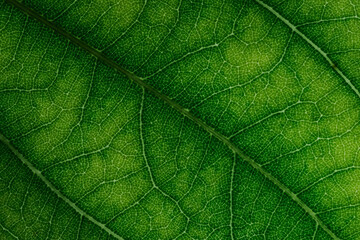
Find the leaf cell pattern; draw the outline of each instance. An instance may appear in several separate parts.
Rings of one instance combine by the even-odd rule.
[[[360,2],[353,0],[330,1],[310,0],[299,1],[259,0],[230,1],[204,0],[199,1],[75,0],[58,1],[44,0],[1,0],[0,8],[0,239],[360,239],[359,156],[360,79],[359,70],[360,28],[358,12]]]

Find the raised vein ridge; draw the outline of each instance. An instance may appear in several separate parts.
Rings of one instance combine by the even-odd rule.
[[[340,75],[356,94],[360,99],[360,93],[358,89],[354,86],[350,80],[340,69],[336,67],[335,63],[331,60],[326,52],[325,52],[317,45],[304,34],[294,25],[288,20],[281,15],[273,8],[262,1],[260,0],[253,0],[276,16],[279,19],[283,22],[296,33],[315,49],[318,53],[319,52],[335,71]]]
[[[4,143],[28,168],[47,185],[48,188],[53,192],[61,199],[69,205],[80,214],[80,215],[85,217],[92,222],[117,239],[121,240],[125,240],[110,229],[104,224],[100,222],[95,219],[90,215],[81,209],[73,202],[59,191],[50,181],[45,178],[43,174],[28,161],[10,142],[4,135],[0,133],[0,141]]]
[[[208,125],[202,120],[193,115],[191,112],[161,92],[144,81],[139,77],[125,69],[99,51],[78,38],[73,36],[65,30],[46,19],[30,8],[15,0],[6,0],[6,1],[22,11],[50,28],[84,50],[88,52],[109,66],[126,75],[129,79],[133,81],[141,87],[154,95],[168,104],[186,117],[190,119],[227,146],[236,154],[237,154],[245,161],[283,191],[310,215],[322,229],[330,235],[334,239],[339,239],[322,221],[311,208],[304,203],[301,199],[284,184],[268,172],[260,165],[248,156],[224,135]],[[73,203],[59,192],[41,173],[14,148],[4,136],[0,134],[0,140],[5,142],[6,145],[33,171],[55,192],[64,200],[78,211],[95,223],[119,239],[123,239],[104,225],[82,211]],[[260,1],[255,0],[260,4],[267,8],[271,8]],[[348,81],[360,97],[360,94],[348,79]],[[296,27],[288,23],[295,31]],[[279,15],[284,21],[288,21]],[[308,41],[313,44],[309,39]],[[326,54],[323,52],[326,57]]]

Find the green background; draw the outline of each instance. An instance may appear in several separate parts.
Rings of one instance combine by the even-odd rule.
[[[6,1],[0,0],[0,239],[360,239],[360,167],[359,163],[360,135],[359,121],[360,53],[360,24],[358,14],[360,2],[353,0],[331,1],[262,1],[258,0],[238,1],[210,1],[62,0],[23,0],[20,5],[48,23],[48,27]],[[71,37],[62,36],[59,31],[67,32]],[[93,52],[101,54],[100,60]]]

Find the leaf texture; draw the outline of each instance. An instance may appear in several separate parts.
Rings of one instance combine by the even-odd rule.
[[[357,13],[360,1],[274,1],[249,0],[245,1],[199,1],[73,0],[65,1],[9,0],[0,2],[0,239],[360,239],[359,131],[360,25]]]

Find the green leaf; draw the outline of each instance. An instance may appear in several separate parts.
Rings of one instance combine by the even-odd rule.
[[[189,1],[85,0],[0,0],[0,239],[360,239],[360,156],[360,101],[360,44],[359,1],[351,0],[332,1],[228,0]]]

